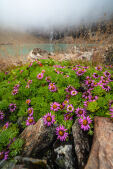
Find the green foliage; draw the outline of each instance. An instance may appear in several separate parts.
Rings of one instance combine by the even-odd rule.
[[[1,130],[0,135],[0,151],[5,148],[6,145],[7,147],[8,143],[9,145],[10,139],[12,139],[18,135],[19,131],[16,125],[12,124],[11,126],[4,130]]]
[[[0,110],[7,110],[9,105],[9,104],[8,100],[3,100],[1,101],[0,102]]]
[[[17,139],[11,144],[9,148],[10,152],[10,157],[13,157],[17,155],[21,152],[23,144],[24,144],[24,141],[23,140],[18,138],[19,139]]]
[[[94,102],[89,102],[88,105],[87,110],[89,110],[91,112],[96,112],[99,108],[98,104],[95,100]]]
[[[106,94],[106,91],[101,88],[103,87],[99,86],[95,86],[97,87],[94,87],[93,92],[92,90],[93,95],[98,96],[102,96]]]
[[[108,108],[108,103],[107,99],[106,99],[103,97],[99,97],[97,101],[98,102],[98,106],[101,108],[106,108],[104,109]]]

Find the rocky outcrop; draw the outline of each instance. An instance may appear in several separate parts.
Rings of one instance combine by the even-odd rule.
[[[34,158],[37,153],[41,153],[41,151],[43,151],[48,147],[49,147],[53,140],[55,135],[55,127],[53,126],[54,127],[50,126],[52,127],[47,127],[43,124],[43,120],[41,118],[35,125],[31,125],[25,128],[25,129],[22,133],[20,137],[23,139],[24,139],[25,143],[23,148],[22,155],[26,157],[30,156],[30,157],[34,156]]]
[[[93,143],[90,155],[86,166],[85,169],[113,169],[113,123],[109,118],[101,117],[95,117],[94,122],[94,134]]]
[[[72,127],[72,131],[74,139],[75,152],[77,157],[79,169],[84,169],[85,166],[87,162],[90,150],[89,137],[87,133],[86,131],[86,133],[80,129],[80,124],[79,126],[78,121],[77,119]]]
[[[66,50],[68,51],[66,53],[62,55],[61,54],[59,55],[63,57],[60,58],[60,61],[66,60],[64,61],[69,60],[74,60],[72,61],[78,60],[82,60],[91,61],[92,59],[93,53],[93,49],[88,51],[83,51],[81,48],[74,46],[72,47]]]
[[[36,60],[42,58],[48,58],[49,53],[45,50],[43,50],[39,48],[34,48],[28,55],[28,57],[27,57],[29,61]]]

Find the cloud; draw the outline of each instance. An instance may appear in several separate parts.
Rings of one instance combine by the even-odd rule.
[[[108,18],[113,12],[113,0],[0,0],[0,27],[8,27],[19,30],[22,29],[26,30],[31,29],[44,29],[51,28],[55,27],[62,28],[66,26],[70,27],[71,26],[77,26],[82,23],[94,22],[98,20],[103,17],[106,12],[106,18]]]

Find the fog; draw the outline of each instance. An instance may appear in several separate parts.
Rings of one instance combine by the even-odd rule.
[[[102,19],[108,19],[113,13],[113,0],[0,0],[0,28],[9,28],[19,30],[25,30],[40,29],[44,30],[57,28],[61,29],[65,27],[78,26],[81,24],[87,23],[91,23]]]

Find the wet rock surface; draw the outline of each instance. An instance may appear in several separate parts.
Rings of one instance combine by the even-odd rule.
[[[35,168],[33,169],[47,169],[48,168],[47,163],[47,161],[45,160],[38,159],[25,157],[17,156],[16,155],[15,159],[17,162],[23,164],[25,168],[31,169]]]
[[[72,131],[74,139],[75,152],[77,156],[78,163],[79,169],[84,169],[85,166],[87,162],[90,150],[90,144],[91,146],[90,139],[92,138],[89,138],[88,134],[82,130],[80,128],[80,124],[79,126],[78,121],[77,119],[72,127]]]
[[[113,123],[110,118],[100,117],[95,117],[94,122],[94,134],[93,143],[90,155],[86,166],[85,169],[113,169]]]
[[[68,145],[62,145],[54,149],[54,151],[56,154],[56,158],[55,163],[57,164],[58,168],[65,169],[75,169],[74,162],[74,160],[72,152],[72,145],[70,144],[66,144]]]
[[[25,140],[24,141],[25,143],[23,148],[22,155],[28,157],[28,156],[35,157],[36,154],[39,153],[50,146],[54,139],[55,133],[55,129],[54,125],[52,128],[52,126],[50,127],[46,127],[43,123],[43,119],[41,119],[34,125],[33,125],[26,127],[24,131],[22,132],[20,137]]]

